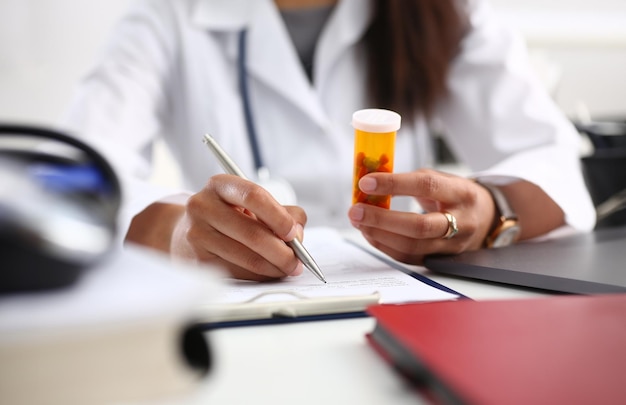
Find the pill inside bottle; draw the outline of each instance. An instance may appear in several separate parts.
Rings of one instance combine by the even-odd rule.
[[[369,173],[378,172],[393,173],[396,133],[400,128],[401,118],[398,113],[383,109],[365,109],[354,112],[352,118],[352,125],[354,129],[354,159],[353,192],[352,203],[364,203],[388,209],[391,203],[391,195],[369,195],[361,191],[358,186],[359,179]]]

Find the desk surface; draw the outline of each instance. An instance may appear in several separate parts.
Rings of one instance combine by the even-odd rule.
[[[215,364],[212,373],[190,397],[185,399],[185,404],[295,404],[416,404],[421,400],[366,343],[365,334],[373,329],[375,321],[371,318],[352,319],[218,329],[207,333],[215,354]],[[512,288],[437,275],[422,269],[421,273],[471,298],[479,300],[490,299],[539,297],[547,295],[537,291]]]

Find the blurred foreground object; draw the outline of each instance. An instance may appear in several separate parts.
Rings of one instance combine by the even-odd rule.
[[[121,199],[120,184],[112,168],[102,156],[86,144],[68,135],[49,129],[17,125],[0,125],[0,253],[3,269],[0,273],[0,293],[41,290],[64,287],[75,282],[83,270],[96,264],[107,255],[113,246],[116,235],[116,221]]]
[[[217,280],[211,271],[172,262],[151,250],[118,244],[117,222],[122,195],[119,180],[111,166],[94,148],[67,134],[46,128],[0,124],[0,255],[2,259],[0,275],[0,404],[103,404],[149,400],[186,394],[210,370],[211,356],[203,332],[196,326],[194,316],[198,307],[215,296]]]
[[[45,292],[0,295],[0,404],[103,404],[174,398],[189,395],[211,368],[211,353],[203,332],[195,326],[194,317],[198,306],[216,295],[218,280],[209,271],[172,265],[170,260],[138,246],[128,246],[85,274],[70,288]]]

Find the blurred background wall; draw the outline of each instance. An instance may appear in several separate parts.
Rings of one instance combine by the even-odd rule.
[[[133,0],[0,0],[0,121],[47,125],[56,125],[70,101],[74,87],[95,61],[102,45],[116,22],[132,4]],[[154,151],[155,166],[151,181],[168,186],[180,185],[178,170],[163,143],[158,143]]]
[[[538,73],[550,89],[556,101],[569,117],[575,118],[586,108],[592,117],[626,116],[626,0],[490,0],[494,7],[504,20],[521,31],[525,38],[533,61]]]
[[[47,124],[55,124],[70,99],[73,87],[93,62],[110,29],[133,0],[0,0],[0,120]],[[587,113],[596,118],[611,116],[626,116],[626,0],[491,0],[492,5],[510,25],[519,29],[526,39],[537,72],[561,108],[573,119]],[[156,177],[167,183],[175,181],[175,173],[168,168],[157,170]],[[166,155],[165,151],[157,151],[157,157]]]
[[[55,123],[69,101],[73,87],[95,59],[100,45],[106,38],[108,32],[114,23],[130,4],[130,0],[0,0],[0,119],[7,119]]]

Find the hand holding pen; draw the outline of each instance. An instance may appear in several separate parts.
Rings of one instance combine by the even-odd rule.
[[[284,236],[286,245],[292,249],[298,259],[319,279],[324,282],[326,281],[321,270],[309,253],[295,236],[291,230],[288,234]],[[246,176],[235,163],[217,143],[210,135],[205,135],[203,140],[216,157],[223,168],[228,174],[234,175],[246,181]],[[261,211],[242,206],[255,216],[259,216],[260,223],[268,225],[274,222],[274,218],[268,215],[264,220],[263,215],[266,209],[271,209],[283,208],[279,204],[270,198],[275,204],[269,204],[263,207]],[[257,193],[262,192],[266,193],[268,197],[272,197],[264,190],[258,186]],[[279,240],[275,235],[272,239]],[[270,201],[264,198],[265,203]],[[247,215],[248,218],[252,219],[251,215]],[[274,231],[277,236],[281,234]],[[266,229],[270,232],[270,227]]]
[[[280,205],[269,192],[253,182],[227,174],[217,174],[210,177],[203,188],[189,197],[183,205],[179,203],[163,203],[150,205],[144,213],[135,217],[133,228],[142,237],[149,237],[150,241],[127,236],[127,240],[137,240],[146,245],[153,246],[170,253],[172,257],[209,264],[226,270],[231,278],[258,281],[270,281],[301,274],[305,269],[292,250],[284,241],[293,239],[302,229],[297,224],[306,225],[307,219],[302,207]],[[206,159],[214,159],[207,150]]]

